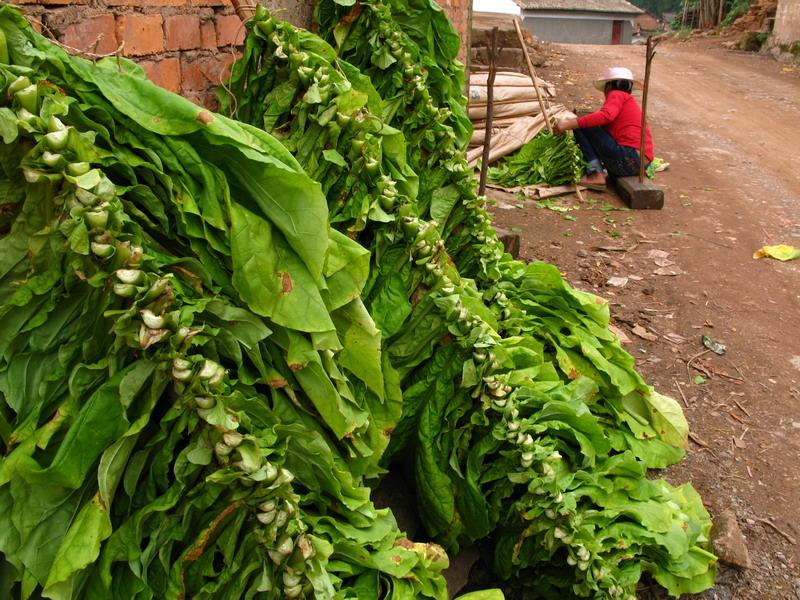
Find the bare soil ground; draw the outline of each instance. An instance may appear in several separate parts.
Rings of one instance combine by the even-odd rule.
[[[547,206],[500,193],[493,211],[498,226],[520,232],[522,258],[547,260],[559,266],[573,285],[611,299],[614,325],[630,338],[625,347],[636,357],[640,371],[657,389],[678,399],[683,405],[693,433],[685,460],[663,474],[674,483],[692,482],[701,493],[712,516],[734,509],[754,566],[742,572],[721,566],[717,586],[700,597],[707,599],[800,599],[800,270],[800,260],[783,263],[769,259],[753,260],[752,253],[766,244],[800,244],[800,71],[764,57],[721,49],[718,40],[665,41],[658,48],[653,66],[648,113],[658,155],[672,165],[655,179],[665,189],[666,201],[662,211],[628,211],[613,192],[566,196]],[[603,99],[590,82],[605,66],[629,66],[640,76],[644,70],[643,46],[553,46],[551,58],[538,74],[558,86],[557,101],[580,111],[597,109]],[[703,347],[701,335],[725,344],[727,352],[721,357]],[[623,286],[608,284],[610,278],[628,278]],[[647,599],[658,593],[644,588],[640,596]]]

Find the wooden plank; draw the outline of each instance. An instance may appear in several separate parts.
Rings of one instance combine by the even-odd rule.
[[[662,189],[649,180],[640,182],[636,176],[631,177],[609,178],[609,182],[614,186],[617,193],[628,206],[632,209],[638,210],[647,209],[662,209],[664,204],[664,194]]]

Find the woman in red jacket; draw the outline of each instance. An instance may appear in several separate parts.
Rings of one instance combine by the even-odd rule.
[[[596,190],[605,189],[606,179],[603,169],[618,177],[638,175],[640,166],[639,152],[641,141],[641,108],[631,94],[636,84],[631,71],[623,67],[613,67],[607,69],[601,78],[594,82],[594,86],[605,93],[605,101],[602,107],[596,112],[577,118],[559,120],[555,125],[554,132],[560,134],[567,130],[572,130],[588,164],[587,173],[581,184]],[[652,136],[646,125],[645,166],[654,159]]]

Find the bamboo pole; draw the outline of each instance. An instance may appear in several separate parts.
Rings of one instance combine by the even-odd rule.
[[[719,6],[717,22],[717,33],[721,33],[721,26],[723,18],[725,0],[719,0]]]
[[[652,35],[647,38],[646,54],[645,75],[643,85],[641,130],[640,157],[639,182],[643,183],[644,179],[645,169],[646,133],[646,114],[651,66],[652,61],[655,55],[655,47],[663,38],[658,38],[654,39]]]
[[[542,95],[531,59],[527,49],[519,23],[518,18],[513,20],[516,31],[526,62],[530,77],[533,83],[542,114],[543,114],[548,131],[552,134],[553,130],[543,96]]]
[[[487,81],[487,102],[486,127],[479,181],[478,195],[483,196],[485,192],[488,169],[489,155],[491,148],[493,113],[494,82],[496,75],[496,55],[497,49],[498,27],[494,27],[490,33],[487,45],[489,63],[489,67]]]
[[[257,0],[230,0],[236,13],[243,22],[246,21],[254,16],[256,12],[256,8],[258,3]]]

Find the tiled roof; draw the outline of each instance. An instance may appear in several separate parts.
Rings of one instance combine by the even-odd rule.
[[[522,9],[527,10],[565,11],[574,12],[596,12],[609,13],[634,14],[641,14],[645,12],[625,0],[515,0]]]

